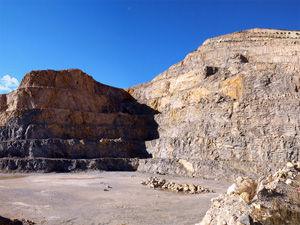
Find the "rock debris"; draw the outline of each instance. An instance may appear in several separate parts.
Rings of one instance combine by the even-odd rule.
[[[144,185],[151,187],[149,188],[157,189],[170,190],[168,191],[180,192],[190,194],[210,193],[214,193],[214,191],[210,189],[203,187],[199,185],[192,184],[177,184],[174,182],[168,181],[165,179],[160,179],[156,177],[149,177],[147,180],[142,182],[141,184]]]

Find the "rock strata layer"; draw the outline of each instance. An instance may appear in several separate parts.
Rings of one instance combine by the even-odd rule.
[[[300,109],[299,105],[300,95],[300,32],[266,29],[250,29],[206,40],[198,49],[188,54],[184,60],[172,66],[149,82],[124,90],[101,84],[95,81],[88,75],[77,69],[57,71],[50,70],[29,72],[23,79],[18,89],[5,95],[0,95],[0,159],[3,171],[15,167],[8,164],[12,158],[29,159],[63,159],[70,160],[79,159],[140,158],[138,171],[195,176],[211,179],[232,179],[237,175],[248,176],[253,178],[273,172],[289,161],[300,161]]]
[[[84,164],[83,168],[89,168],[92,162],[79,162],[76,166],[72,160],[77,159],[118,158],[141,158],[149,156],[145,149],[145,140],[157,138],[156,123],[153,118],[153,110],[136,102],[126,91],[98,83],[90,76],[76,69],[57,71],[50,70],[42,71],[32,71],[24,77],[18,89],[5,95],[0,95],[0,158],[2,170],[21,170],[23,165],[23,170],[31,170],[48,171],[51,167],[54,171],[57,165],[61,168],[61,160],[51,160],[55,159],[64,159],[66,164],[63,169],[56,170],[71,171],[74,166],[79,168]],[[25,162],[21,160],[12,162],[11,158],[29,159]],[[95,168],[103,168],[115,160],[102,166],[96,166]],[[49,160],[36,159],[38,158],[48,158]],[[116,164],[116,168],[121,168]]]
[[[0,158],[0,171],[4,172],[8,172],[12,171],[17,172],[74,172],[90,170],[95,170],[118,171],[134,171],[138,168],[139,163],[137,158],[107,158],[85,159],[67,159],[59,158],[61,159],[49,158]]]
[[[151,81],[128,89],[129,93],[141,103],[146,105],[159,112],[154,118],[158,125],[159,139],[146,141],[146,149],[154,158],[142,160],[138,171],[180,174],[187,174],[197,176],[220,178],[233,174],[245,175],[254,177],[258,174],[267,174],[270,170],[274,171],[288,161],[295,160],[300,161],[300,142],[299,138],[300,128],[299,106],[300,70],[300,34],[296,31],[287,31],[267,29],[250,29],[206,40],[197,50],[188,54],[184,60],[172,66],[166,71],[160,74]]]

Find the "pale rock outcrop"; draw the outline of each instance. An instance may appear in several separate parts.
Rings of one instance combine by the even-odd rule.
[[[267,29],[251,29],[221,36],[207,40],[196,50],[187,55],[183,61],[172,66],[149,82],[129,88],[128,92],[142,104],[145,104],[160,112],[154,116],[158,126],[159,138],[146,142],[146,149],[154,158],[140,161],[139,171],[166,173],[199,176],[210,179],[232,179],[237,175],[254,177],[274,171],[282,166],[285,162],[293,160],[300,160],[299,119],[300,109],[299,105],[300,65],[300,34],[296,31],[287,31]]]
[[[265,177],[261,177],[257,180],[249,179],[248,177],[240,178],[242,177],[237,178],[234,184],[236,188],[235,191],[231,191],[227,194],[223,194],[211,200],[212,205],[199,225],[217,225],[221,224],[234,225],[246,225],[259,224],[263,225],[272,224],[285,224],[298,225],[300,220],[300,202],[298,190],[300,185],[300,164],[295,162],[293,163],[289,162],[288,164],[293,165],[293,167],[287,165],[272,175]],[[288,180],[292,181],[289,183],[285,182]]]
[[[300,32],[266,29],[251,29],[208,39],[196,50],[187,55],[183,61],[172,66],[149,82],[124,90],[101,84],[95,81],[88,75],[77,69],[57,71],[50,70],[29,72],[23,79],[18,89],[0,97],[0,162],[1,170],[36,168],[47,171],[54,167],[52,159],[61,159],[68,160],[68,167],[60,170],[67,171],[73,168],[90,168],[93,159],[101,158],[102,166],[112,168],[110,159],[127,158],[128,167],[144,172],[196,176],[208,179],[220,179],[233,180],[236,176],[255,178],[275,171],[289,161],[300,161],[300,120],[299,116],[300,82]],[[75,159],[87,160],[82,167],[73,163]],[[244,199],[252,198],[249,193],[243,195]],[[133,158],[141,158],[138,162]],[[48,163],[44,168],[42,163]]]

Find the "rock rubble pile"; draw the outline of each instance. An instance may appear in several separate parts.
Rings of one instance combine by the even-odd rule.
[[[11,220],[7,218],[1,217],[0,215],[0,225],[33,225],[37,223],[34,222],[29,220],[21,219],[22,220],[17,219]]]
[[[168,181],[165,179],[160,179],[156,177],[149,177],[147,180],[142,182],[141,184],[149,186],[150,188],[154,188],[154,189],[158,188],[171,191],[177,192],[181,192],[189,194],[212,193],[214,192],[214,191],[204,187],[190,183],[192,184],[177,184],[174,182]]]
[[[238,177],[235,183],[228,188],[227,193],[212,199],[212,205],[210,210],[206,214],[202,221],[199,225],[213,225],[217,224],[228,225],[244,225],[261,224],[265,225],[270,224],[300,224],[300,200],[298,191],[300,186],[300,162],[288,162],[284,168],[266,178],[262,177],[257,180],[250,179],[247,177],[242,178]]]

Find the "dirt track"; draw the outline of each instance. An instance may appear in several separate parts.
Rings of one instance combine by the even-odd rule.
[[[12,219],[20,219],[24,218],[34,221],[38,224],[133,224],[194,224],[201,221],[210,205],[210,199],[225,191],[231,183],[226,182],[202,180],[195,178],[188,178],[158,175],[156,176],[178,183],[193,183],[212,189],[217,193],[201,194],[194,195],[190,194],[182,194],[165,191],[155,190],[140,184],[142,180],[146,180],[150,176],[154,174],[144,174],[136,172],[85,172],[87,173],[33,174],[0,174],[0,216]],[[108,192],[103,190],[108,188]]]

